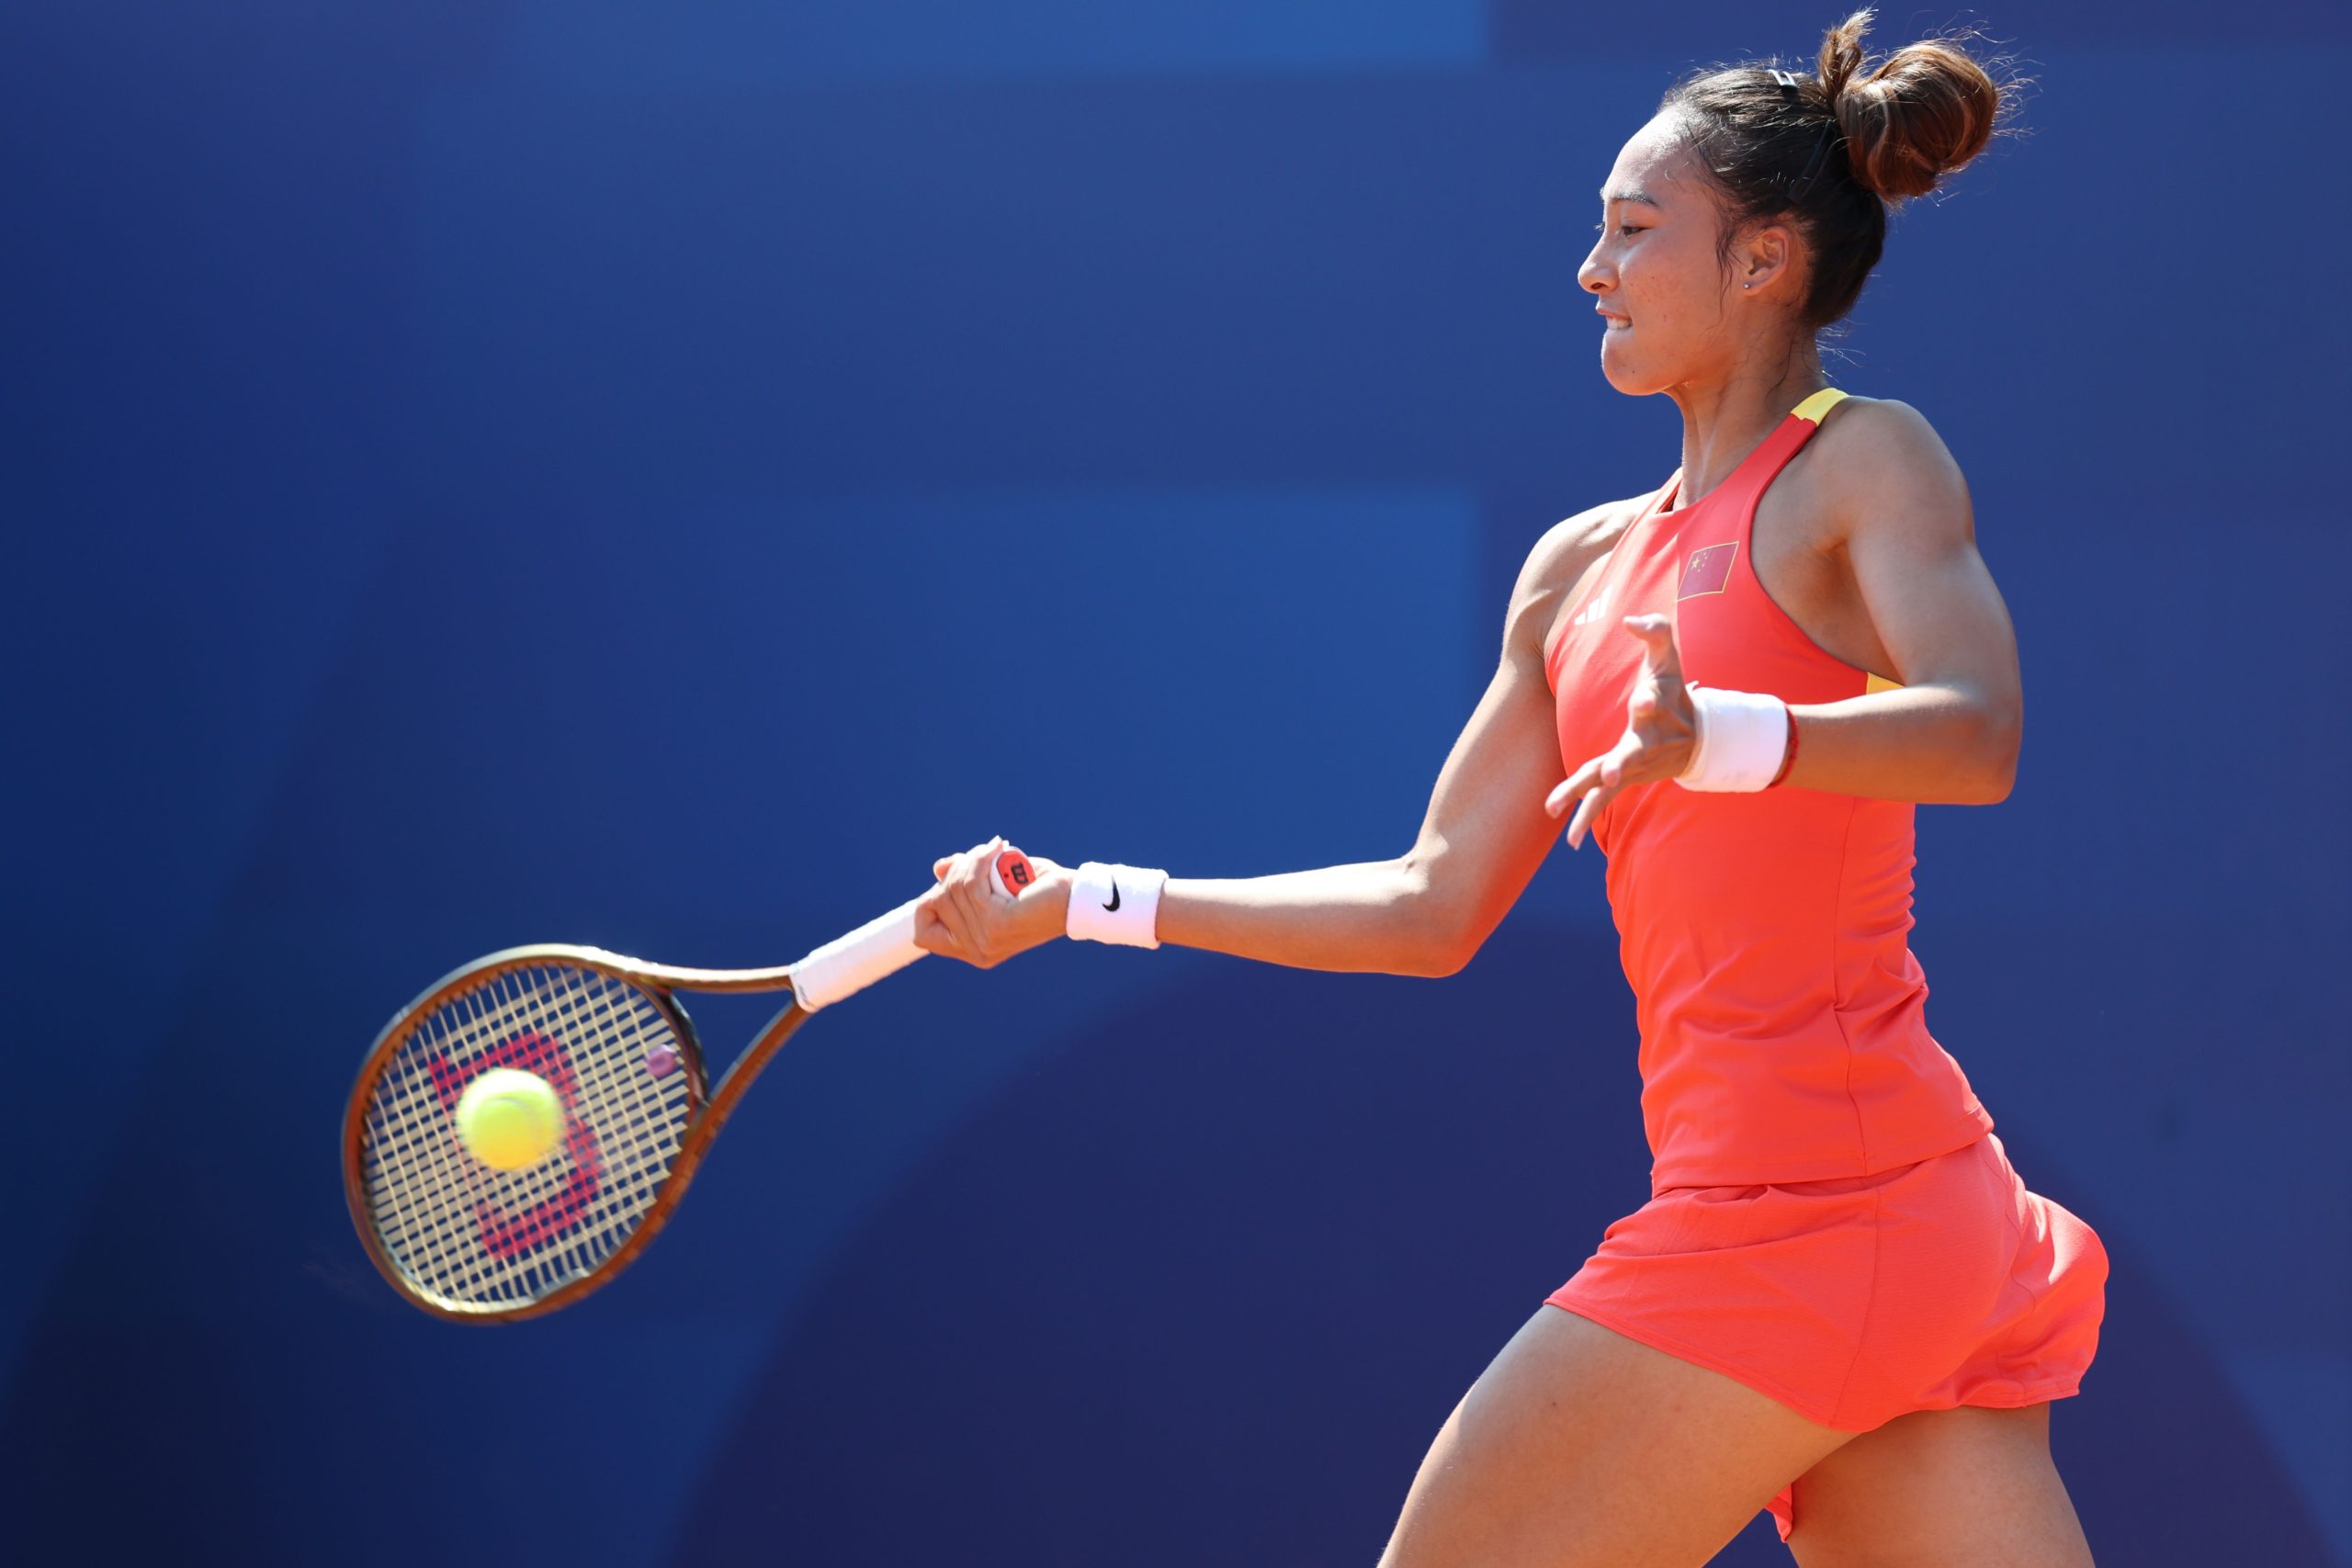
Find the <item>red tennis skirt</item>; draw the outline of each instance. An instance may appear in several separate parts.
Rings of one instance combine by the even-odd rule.
[[[1829,1427],[1862,1433],[1905,1413],[1971,1405],[2012,1408],[2075,1393],[2097,1348],[2109,1261],[2097,1233],[2069,1211],[2025,1188],[1997,1135],[1989,1132],[1962,1149],[1865,1177],[1763,1185],[1670,1187],[1607,1228],[1600,1249],[1546,1301],[1661,1350],[1725,1374]],[[1769,1503],[1784,1542],[1793,1529],[1793,1483]]]

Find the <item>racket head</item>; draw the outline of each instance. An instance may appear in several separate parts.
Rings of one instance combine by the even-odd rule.
[[[343,1171],[353,1221],[373,1261],[395,1290],[426,1313],[467,1322],[513,1321],[556,1309],[608,1281],[651,1239],[692,1171],[687,1137],[710,1100],[707,1064],[689,1018],[648,965],[592,947],[540,943],[491,953],[447,975],[394,1016],[371,1046],[356,1079],[344,1126]],[[520,1067],[549,1081],[563,1105],[564,1133],[556,1153],[525,1171],[498,1171],[472,1158],[458,1140],[453,1117],[458,1096],[475,1075],[492,1066]]]

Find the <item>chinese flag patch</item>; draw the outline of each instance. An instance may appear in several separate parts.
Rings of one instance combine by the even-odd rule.
[[[1695,596],[1721,592],[1726,585],[1738,546],[1736,540],[1699,548],[1690,556],[1677,592],[1677,602]]]

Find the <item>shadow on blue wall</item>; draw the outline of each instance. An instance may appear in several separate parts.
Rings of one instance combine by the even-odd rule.
[[[1624,984],[1606,946],[1503,940],[1455,985],[1311,979],[1226,964],[1207,982],[1167,990],[1054,1055],[949,1143],[840,1258],[826,1288],[752,1384],[686,1514],[678,1563],[737,1562],[747,1541],[775,1540],[831,1564],[908,1562],[955,1538],[978,1560],[1040,1564],[1372,1563],[1424,1450],[1452,1404],[1548,1290],[1577,1269],[1610,1219],[1642,1200],[1640,1147],[1625,1148],[1626,1099],[1591,1087],[1622,1040],[1562,1019],[1617,1016]],[[2053,1408],[2054,1445],[2096,1549],[2111,1562],[2245,1562],[2323,1568],[2322,1538],[2211,1359],[2127,1254],[2116,1258],[2109,1323],[2086,1393]],[[1769,1518],[1758,1518],[1721,1564],[1787,1562]],[[2005,1137],[2030,1184],[2040,1162]]]
[[[662,1246],[595,1303],[520,1329],[466,1330],[415,1318],[359,1267],[290,1268],[281,1235],[231,1220],[246,1176],[164,1091],[129,1129],[150,1157],[120,1166],[98,1191],[0,1422],[0,1511],[17,1561],[81,1564],[213,1554],[250,1562],[601,1562],[902,1563],[956,1546],[972,1562],[1317,1565],[1374,1561],[1435,1427],[1503,1341],[1646,1190],[1630,1062],[1631,1004],[1611,945],[1501,935],[1453,982],[1317,976],[1182,956],[1183,974],[1046,1048],[862,1220],[802,1305],[750,1337],[765,1349],[737,1362],[684,1274],[759,1272],[795,1215],[743,1212],[786,1108],[756,1104]],[[2085,1395],[2054,1407],[2054,1447],[2102,1560],[2325,1568],[2325,1549],[2290,1482],[2205,1352],[2126,1249],[2114,1247],[2108,1322]],[[1761,1515],[1719,1562],[1788,1561]],[[2003,1134],[2027,1181],[2074,1205],[2032,1146]],[[312,1000],[296,990],[219,997],[226,1017]],[[137,1507],[60,1506],[107,1476]],[[960,988],[982,1006],[1011,967]],[[158,1224],[163,1193],[194,1228]]]

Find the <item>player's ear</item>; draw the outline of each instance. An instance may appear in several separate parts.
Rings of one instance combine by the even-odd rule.
[[[1754,296],[1772,291],[1776,283],[1784,288],[1793,280],[1799,253],[1795,232],[1786,222],[1773,221],[1752,225],[1746,231],[1732,253],[1733,276],[1742,293]]]

